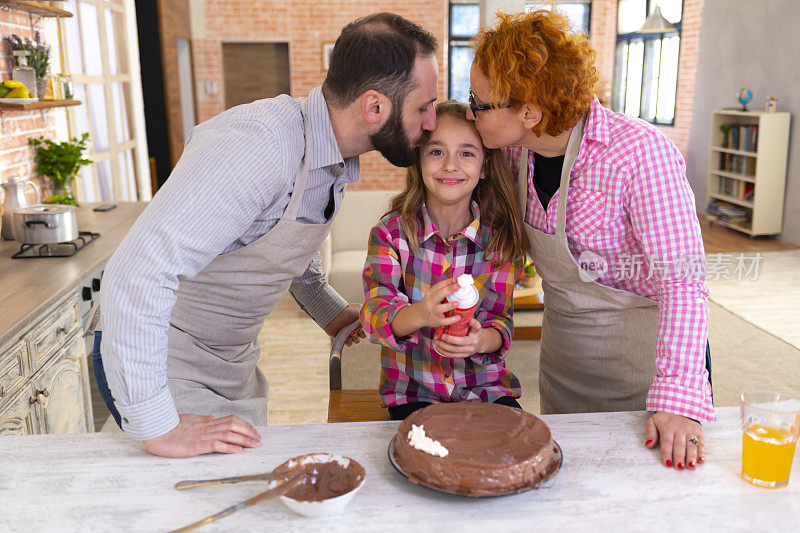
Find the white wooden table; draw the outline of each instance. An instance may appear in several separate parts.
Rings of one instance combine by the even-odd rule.
[[[644,412],[544,416],[564,454],[563,466],[550,488],[501,497],[473,499],[442,494],[410,483],[393,469],[387,458],[387,446],[398,425],[392,422],[259,427],[263,446],[234,455],[209,455],[188,459],[166,459],[148,455],[140,444],[121,434],[50,435],[0,438],[0,499],[2,531],[164,531],[186,525],[265,490],[262,483],[204,487],[179,492],[171,488],[176,481],[267,472],[289,457],[313,451],[335,452],[356,458],[367,469],[367,482],[341,515],[326,519],[308,519],[295,514],[277,500],[268,501],[204,527],[199,531],[407,531],[434,530],[438,532],[489,531],[660,531],[669,530],[678,532],[797,530],[800,518],[800,458],[794,457],[794,480],[786,489],[770,490],[753,487],[740,479],[741,431],[738,424],[738,408],[719,408],[718,422],[706,425],[707,462],[695,471],[677,471],[660,465],[658,452],[644,448]]]

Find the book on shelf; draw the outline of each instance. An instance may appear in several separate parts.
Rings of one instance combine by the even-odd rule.
[[[754,175],[756,163],[753,157],[727,153],[720,153],[720,157],[719,170],[736,173],[744,175]]]
[[[709,202],[706,211],[709,216],[719,221],[744,227],[750,227],[751,221],[750,219],[751,215],[749,211],[743,207],[739,206],[723,201],[715,199]]]
[[[746,201],[753,202],[754,198],[754,193],[755,185],[751,183],[742,183],[744,185],[741,198]]]
[[[734,123],[722,124],[727,127],[723,139],[722,147],[732,149],[755,152],[757,149],[758,125],[751,125]]]

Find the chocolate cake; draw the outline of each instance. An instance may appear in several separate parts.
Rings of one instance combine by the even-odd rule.
[[[492,403],[461,402],[433,404],[413,413],[401,423],[394,441],[394,460],[410,481],[449,492],[472,496],[480,496],[519,492],[532,487],[542,480],[553,458],[554,443],[549,429],[542,420],[522,410]]]

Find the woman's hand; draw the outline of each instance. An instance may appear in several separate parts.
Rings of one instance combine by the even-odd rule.
[[[439,354],[445,357],[458,358],[465,358],[480,353],[489,353],[497,351],[502,346],[503,340],[499,331],[493,328],[483,328],[479,321],[474,318],[472,318],[469,324],[469,333],[462,337],[445,334],[440,339],[435,341],[434,348]]]
[[[674,467],[679,470],[686,468],[693,470],[696,464],[705,462],[704,438],[702,426],[698,423],[686,417],[666,412],[656,412],[645,422],[646,440],[645,446],[652,448],[656,446],[660,439],[661,447],[661,459],[663,464],[668,467]],[[692,436],[697,440],[697,445],[692,440]]]

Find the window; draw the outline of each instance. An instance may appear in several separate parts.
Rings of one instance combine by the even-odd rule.
[[[674,123],[682,12],[682,0],[618,0],[617,37],[612,104],[614,110],[658,124],[670,125]],[[675,26],[674,31],[662,34],[643,34],[638,32],[648,15],[654,11],[657,5],[661,8],[662,15]]]
[[[88,156],[95,164],[82,167],[76,183],[76,195],[80,201],[123,201],[150,200],[151,192],[144,128],[144,118],[140,79],[138,73],[138,54],[133,0],[68,0],[63,7],[75,16],[63,19],[61,28],[62,54],[66,72],[71,74],[74,84],[75,98],[83,104],[68,109],[69,132],[71,136],[90,132],[90,150]]]
[[[449,97],[467,104],[470,85],[469,74],[473,58],[472,50],[470,46],[470,41],[477,32],[480,26],[480,4],[476,1],[458,1],[452,0],[449,6],[449,65],[448,88]]]
[[[541,9],[556,10],[566,17],[570,21],[573,32],[583,32],[588,38],[590,30],[591,10],[591,0],[542,0],[525,3],[525,12],[530,12]]]

